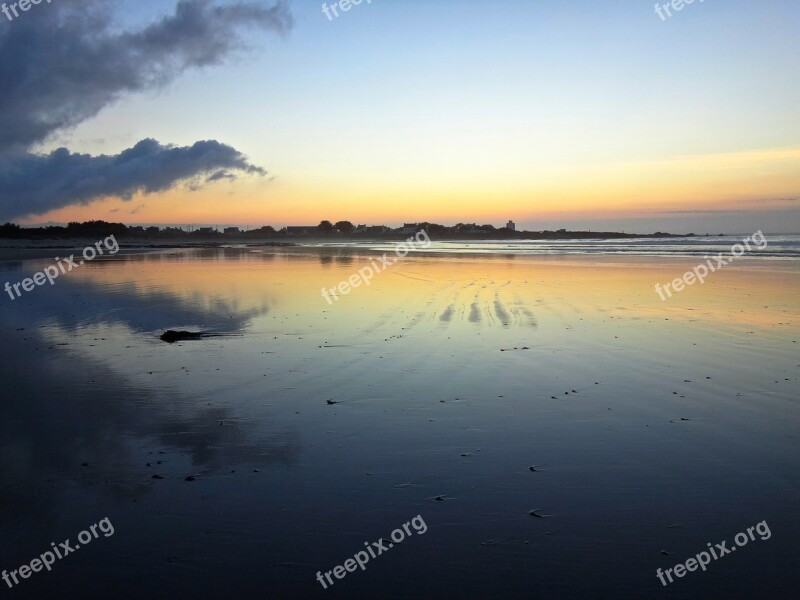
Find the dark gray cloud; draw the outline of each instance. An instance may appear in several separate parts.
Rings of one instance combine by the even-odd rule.
[[[284,1],[271,6],[252,3],[217,5],[208,0],[182,0],[177,3],[174,13],[138,31],[120,31],[111,19],[109,3],[92,0],[71,0],[48,5],[41,5],[0,28],[0,152],[27,150],[32,144],[46,140],[53,133],[79,124],[127,93],[161,87],[189,68],[218,64],[239,46],[243,27],[256,27],[282,33],[291,28],[292,20]]]
[[[217,2],[210,0],[180,0],[172,13],[131,32],[112,20],[114,4],[99,0],[70,0],[37,7],[0,28],[0,205],[5,216],[16,216],[94,199],[91,194],[128,196],[135,191],[156,191],[166,189],[178,182],[200,174],[211,175],[212,180],[231,178],[232,171],[258,172],[236,150],[217,142],[199,142],[188,148],[166,148],[148,139],[115,157],[76,155],[62,148],[47,156],[29,154],[32,147],[94,116],[124,95],[164,86],[188,69],[219,64],[241,46],[245,28],[284,33],[292,27],[292,18],[285,1]],[[171,160],[168,168],[159,169],[151,161],[155,154]],[[53,181],[36,181],[36,176],[52,172],[58,177]],[[67,194],[59,201],[55,195],[62,191]],[[71,175],[66,171],[72,166],[77,172]]]
[[[198,183],[232,177],[231,171],[265,175],[265,170],[250,164],[242,154],[233,148],[216,141],[200,141],[188,147],[165,146],[152,139],[146,139],[117,155],[94,156],[69,152],[65,147],[46,155],[32,154],[11,155],[0,159],[0,220],[30,214],[41,214],[55,208],[75,204],[87,204],[98,198],[113,197],[129,200],[137,193],[150,193],[168,190],[180,182],[185,181],[196,187]]]

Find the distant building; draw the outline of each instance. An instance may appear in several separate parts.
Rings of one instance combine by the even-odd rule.
[[[288,235],[310,235],[318,232],[317,226],[288,226],[284,229]]]
[[[404,223],[403,227],[400,229],[400,233],[405,234],[412,234],[416,233],[417,227],[417,223]]]
[[[363,234],[367,233],[368,228],[365,224],[361,224],[356,227],[353,232],[359,234]]]
[[[506,228],[511,231],[515,231],[516,230],[516,226],[514,222],[511,220],[510,219],[506,225]]]
[[[372,234],[380,234],[389,233],[393,230],[389,227],[380,225],[378,226],[369,226],[367,229],[367,233]]]
[[[201,227],[197,229],[197,232],[203,234],[208,234],[215,233],[215,231],[213,227]]]
[[[237,227],[227,227],[223,230],[225,234],[240,234],[241,232],[239,228]]]

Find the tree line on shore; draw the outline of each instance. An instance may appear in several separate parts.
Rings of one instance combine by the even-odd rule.
[[[395,238],[411,235],[423,230],[430,236],[438,239],[473,237],[488,239],[538,239],[599,238],[674,237],[670,234],[659,232],[647,235],[642,235],[613,232],[571,231],[566,230],[530,232],[495,227],[489,224],[480,225],[460,223],[454,226],[448,226],[426,222],[394,228],[384,226],[358,227],[347,221],[330,222],[324,219],[318,226],[304,227],[289,227],[277,230],[270,225],[243,231],[235,227],[226,228],[222,231],[212,227],[193,228],[148,226],[130,226],[120,223],[112,223],[100,220],[94,220],[81,223],[71,222],[65,226],[51,225],[40,227],[24,227],[11,223],[0,225],[0,238],[24,239],[43,238],[75,238],[115,236],[121,238],[172,239],[242,238],[246,239],[306,237],[357,237],[361,236]]]

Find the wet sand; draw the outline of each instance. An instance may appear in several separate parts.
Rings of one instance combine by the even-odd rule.
[[[653,289],[697,265],[697,258],[410,256],[330,306],[321,295],[365,266],[369,257],[339,249],[320,252],[249,248],[160,251],[97,260],[18,300],[0,302],[0,358],[4,390],[0,413],[0,568],[12,570],[106,516],[117,530],[12,590],[22,598],[71,592],[90,597],[212,597],[483,598],[607,598],[788,597],[800,584],[794,562],[800,546],[799,493],[800,270],[793,262],[747,261],[731,265],[663,303]],[[325,591],[314,578],[419,514],[429,527]],[[764,519],[773,533],[664,588],[655,575]],[[3,280],[20,281],[46,264],[38,259],[0,262]],[[168,344],[158,339],[168,328],[230,335]]]

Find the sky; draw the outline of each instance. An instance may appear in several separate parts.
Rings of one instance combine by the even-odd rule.
[[[96,219],[147,224],[273,226],[316,224],[323,219],[395,225],[405,222],[505,224],[510,218],[526,229],[558,228],[686,233],[800,233],[800,4],[795,0],[709,0],[688,5],[662,20],[650,0],[497,0],[491,3],[456,0],[371,0],[329,19],[318,1],[141,0],[109,3],[96,0],[59,0],[34,7],[10,21],[0,13],[0,218],[26,224]]]

